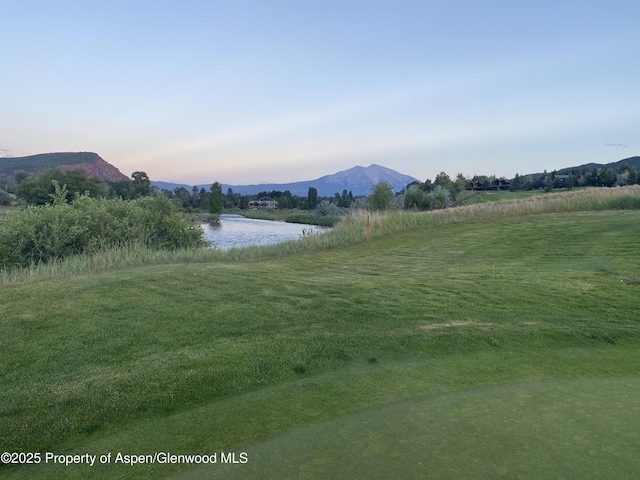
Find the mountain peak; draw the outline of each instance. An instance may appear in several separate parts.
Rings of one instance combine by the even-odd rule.
[[[312,180],[281,184],[233,185],[222,184],[223,192],[230,188],[236,193],[247,195],[253,195],[263,191],[282,191],[289,190],[293,195],[306,196],[310,187],[316,188],[320,196],[332,196],[336,193],[340,193],[344,190],[351,191],[354,196],[370,195],[373,184],[383,180],[387,181],[398,191],[417,179],[380,165],[372,164],[367,167],[357,166]],[[152,181],[152,184],[162,189],[172,189],[181,185],[164,182]],[[208,189],[208,185],[197,185],[198,188],[204,187]]]
[[[326,176],[320,178],[319,180],[329,185],[337,184],[343,185],[343,189],[352,190],[355,196],[357,194],[354,190],[358,191],[357,195],[365,195],[370,193],[371,186],[377,182],[385,180],[394,186],[394,190],[399,190],[408,184],[417,180],[413,177],[405,175],[386,167],[376,164],[372,164],[367,167],[358,166]]]

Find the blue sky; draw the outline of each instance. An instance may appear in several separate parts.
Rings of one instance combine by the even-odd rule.
[[[0,1],[0,148],[15,156],[62,151],[95,151],[127,175],[144,169],[152,179],[194,184],[215,181],[232,184],[307,180],[359,165],[378,163],[423,180],[440,172],[508,176],[591,162],[605,163],[640,154],[640,2],[634,1],[374,1],[133,1]]]

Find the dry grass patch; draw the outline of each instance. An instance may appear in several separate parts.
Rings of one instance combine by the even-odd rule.
[[[482,331],[496,330],[507,331],[520,331],[538,329],[545,325],[543,322],[537,321],[525,321],[514,323],[504,323],[482,322],[470,320],[456,320],[444,323],[437,323],[418,326],[420,329],[427,332],[436,332],[441,333],[447,330],[468,328],[469,329],[473,328]]]
[[[470,327],[487,328],[491,327],[492,328],[496,325],[492,323],[480,322],[476,322],[468,320],[463,321],[453,321],[445,323],[432,324],[419,326],[421,329],[427,331],[441,330],[453,327]]]

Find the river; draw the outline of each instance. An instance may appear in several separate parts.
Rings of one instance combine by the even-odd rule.
[[[240,247],[252,245],[263,245],[277,243],[288,240],[300,239],[303,234],[303,230],[308,233],[313,232],[321,233],[330,230],[330,228],[312,225],[289,223],[281,221],[258,220],[246,218],[240,215],[222,214],[220,218],[220,225],[213,226],[208,224],[202,224],[206,240],[211,241],[215,247],[225,250],[234,247]]]

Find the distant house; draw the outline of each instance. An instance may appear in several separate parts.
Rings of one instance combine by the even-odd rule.
[[[510,180],[502,178],[501,179],[497,179],[492,182],[491,188],[497,190],[509,190],[511,186],[511,180]]]
[[[484,189],[484,186],[483,182],[477,181],[471,181],[465,186],[465,190],[470,190],[479,191]]]
[[[466,190],[480,191],[487,190],[509,190],[511,185],[511,180],[502,178],[500,179],[495,179],[489,183],[488,179],[483,182],[477,181],[473,181],[468,183],[465,187]]]
[[[248,203],[248,207],[251,209],[277,209],[278,207],[278,202],[274,200],[253,200]]]

